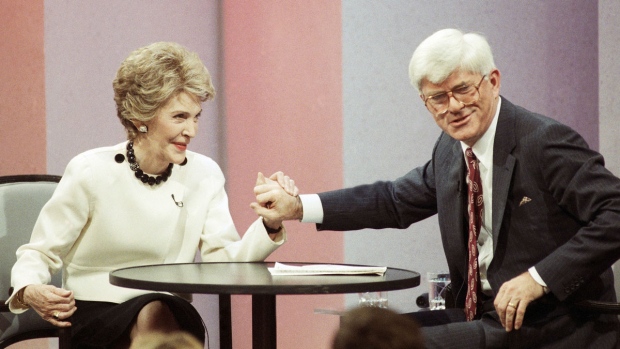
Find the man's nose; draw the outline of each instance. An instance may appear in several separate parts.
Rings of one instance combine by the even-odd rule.
[[[460,111],[464,106],[464,104],[455,98],[452,92],[448,93],[449,102],[448,111],[452,113]]]

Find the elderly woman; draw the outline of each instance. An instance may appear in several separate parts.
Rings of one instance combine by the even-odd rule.
[[[115,287],[108,282],[109,272],[114,269],[144,264],[193,262],[198,248],[203,261],[261,261],[285,241],[285,234],[280,221],[256,220],[240,240],[229,211],[222,170],[209,158],[186,149],[196,134],[202,104],[215,94],[209,73],[196,54],[177,44],[160,42],[135,50],[121,65],[113,82],[118,117],[127,131],[128,141],[114,146],[95,149],[80,154],[71,160],[53,196],[43,209],[34,228],[30,242],[17,250],[17,261],[12,270],[12,284],[15,291],[7,302],[13,312],[20,313],[32,308],[44,319],[59,327],[72,326],[72,342],[75,347],[128,348],[134,338],[146,332],[183,330],[191,333],[204,343],[205,329],[199,315],[187,300],[174,295]],[[64,273],[63,289],[48,285],[51,274],[60,270]],[[297,190],[289,178],[280,177],[278,183],[293,194]]]

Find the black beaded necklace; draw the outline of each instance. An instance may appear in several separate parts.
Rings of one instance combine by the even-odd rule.
[[[139,165],[136,160],[133,147],[133,141],[129,141],[127,144],[127,159],[131,170],[135,172],[135,177],[142,181],[142,182],[151,186],[159,184],[166,181],[171,174],[173,166],[173,163],[170,163],[167,168],[162,174],[155,177],[149,175],[145,173],[141,170]]]

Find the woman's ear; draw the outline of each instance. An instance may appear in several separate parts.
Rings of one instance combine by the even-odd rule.
[[[146,133],[148,132],[148,128],[144,123],[137,121],[133,120],[131,121],[135,128],[141,133]]]

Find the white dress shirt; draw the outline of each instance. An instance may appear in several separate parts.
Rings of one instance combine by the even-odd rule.
[[[477,240],[478,248],[478,260],[480,280],[482,288],[482,292],[488,295],[492,293],[491,287],[488,281],[487,271],[493,257],[492,217],[492,189],[493,167],[493,148],[499,111],[501,106],[501,97],[498,101],[496,112],[490,125],[485,133],[474,145],[472,149],[479,162],[480,173],[482,184],[484,208],[484,215],[480,233]],[[462,142],[460,143],[463,150],[463,155],[466,160],[465,151],[469,146]]]

